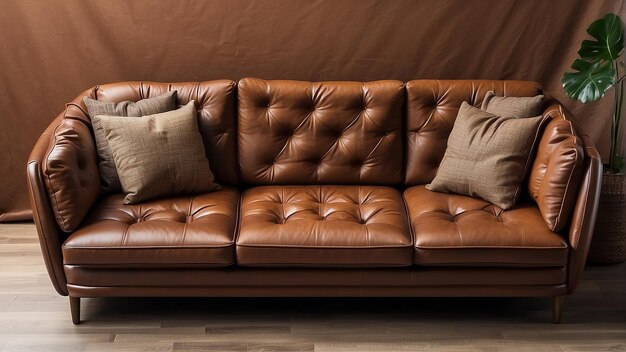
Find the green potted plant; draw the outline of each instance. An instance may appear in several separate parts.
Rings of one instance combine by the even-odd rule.
[[[624,109],[624,98],[625,64],[622,57],[624,46],[624,25],[619,15],[609,13],[595,21],[588,27],[587,32],[593,39],[583,40],[578,54],[580,58],[575,59],[571,67],[575,72],[563,73],[562,84],[565,92],[569,97],[584,103],[592,102],[601,99],[612,88],[615,96],[610,136],[611,141],[609,163],[605,166],[597,221],[589,256],[590,261],[608,263],[626,261],[626,226],[624,218],[625,206],[625,196],[624,157],[622,145],[622,116]]]

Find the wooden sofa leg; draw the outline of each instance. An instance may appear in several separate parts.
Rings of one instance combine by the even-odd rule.
[[[565,296],[555,296],[553,299],[553,323],[556,324],[560,324],[562,320],[562,311],[563,307],[564,299]]]
[[[71,315],[73,324],[77,325],[80,324],[80,299],[79,297],[75,297],[69,296]]]

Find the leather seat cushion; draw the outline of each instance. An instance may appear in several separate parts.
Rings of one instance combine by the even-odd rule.
[[[139,204],[131,205],[123,204],[124,194],[117,194],[106,197],[96,204],[80,228],[67,239],[62,247],[64,264],[71,265],[118,267],[220,267],[234,264],[234,236],[238,213],[239,193],[236,189],[225,187],[222,191],[154,200]]]
[[[359,267],[411,266],[412,262],[412,242],[405,210],[400,192],[392,188],[379,186],[264,186],[250,189],[243,194],[242,201],[241,227],[237,241],[237,260],[240,265],[253,266]]]
[[[429,191],[423,186],[416,186],[406,190],[404,195],[415,240],[415,250],[414,263],[421,265],[520,266],[559,266],[566,265],[568,257],[568,248],[566,240],[559,234],[550,231],[545,223],[539,210],[533,202],[528,200],[520,201],[512,209],[505,211],[485,201],[466,196],[433,192]]]

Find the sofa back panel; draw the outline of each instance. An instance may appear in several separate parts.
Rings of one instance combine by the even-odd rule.
[[[347,82],[269,81],[251,78],[240,80],[238,87],[238,134],[240,175],[242,182],[253,184],[400,184],[403,177],[403,108],[404,94],[403,83],[399,81]]]
[[[198,125],[204,142],[206,155],[209,161],[209,165],[217,183],[232,184],[238,184],[236,149],[235,116],[235,99],[236,83],[229,80],[218,80],[214,81],[173,83],[141,82],[125,82],[99,85],[96,90],[94,98],[98,100],[116,102],[128,100],[135,101],[160,95],[168,91],[177,90],[177,107],[182,107],[190,101],[195,99],[198,116]]]
[[[454,124],[461,103],[465,101],[476,107],[480,107],[485,94],[492,89],[498,96],[534,96],[542,93],[540,83],[526,81],[498,80],[415,80],[406,83],[407,103],[406,169],[404,179],[405,184],[410,185],[426,184],[432,181],[446,150],[448,137]]]

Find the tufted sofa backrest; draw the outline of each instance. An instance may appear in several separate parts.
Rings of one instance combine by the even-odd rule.
[[[401,81],[351,82],[328,82],[272,81],[250,78],[245,78],[238,83],[238,129],[239,163],[242,182],[252,184],[400,184],[403,177],[403,115],[404,85]]]
[[[236,83],[229,80],[214,80],[216,81],[170,83],[144,82],[125,82],[99,85],[93,90],[92,97],[98,100],[116,102],[129,100],[134,101],[154,97],[173,90],[177,91],[177,109],[192,100],[196,101],[198,124],[203,140],[207,157],[216,182],[223,184],[238,184],[236,159],[235,110],[234,104],[235,100]]]
[[[182,106],[193,100],[197,101],[199,127],[211,168],[218,183],[235,185],[241,182],[249,185],[328,184],[413,186],[431,182],[444,155],[448,139],[461,103],[467,101],[474,106],[480,106],[487,91],[493,90],[499,96],[532,96],[543,93],[537,82],[497,80],[413,80],[404,85],[401,81],[348,82],[270,81],[246,77],[237,84],[228,80],[180,83],[126,82],[100,85],[87,90],[70,102],[46,137],[50,140],[37,149],[43,182],[51,201],[51,209],[61,230],[70,232],[76,229],[100,194],[97,157],[88,114],[82,98],[86,96],[103,101],[135,101],[160,95],[168,91],[177,90],[177,106]],[[567,226],[574,205],[583,165],[583,147],[566,112],[558,102],[546,100],[543,113],[553,118],[545,128],[528,180],[528,191],[538,205],[550,229],[557,231]]]
[[[447,140],[455,121],[460,106],[464,100],[479,108],[486,93],[492,89],[497,95],[506,96],[534,96],[542,93],[541,87],[539,83],[528,81],[500,80],[415,80],[407,83],[406,88],[407,100],[406,121],[406,169],[404,179],[405,184],[409,186],[430,183],[434,178],[447,146]]]

